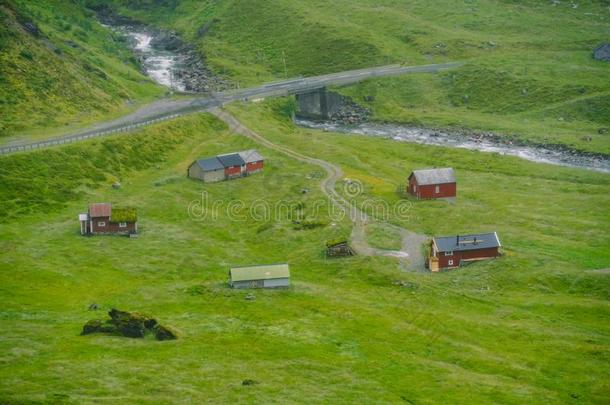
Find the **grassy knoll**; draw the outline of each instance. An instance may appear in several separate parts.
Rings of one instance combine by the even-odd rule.
[[[0,137],[32,132],[37,133],[44,129],[75,124],[83,125],[133,109],[137,103],[151,100],[162,95],[164,91],[140,73],[138,62],[121,37],[99,25],[91,13],[77,2],[65,1],[36,1],[10,0],[0,3],[0,102]],[[33,29],[27,24],[35,24],[37,30]]]
[[[608,40],[609,10],[605,1],[579,2],[576,7],[570,2],[482,0],[478,1],[372,0],[301,1],[297,0],[206,1],[186,0],[176,1],[114,0],[119,10],[151,23],[178,30],[204,52],[213,68],[229,75],[243,86],[287,76],[310,75],[389,63],[427,64],[455,60],[468,62],[461,69],[437,75],[422,75],[380,79],[342,90],[373,110],[376,119],[430,125],[466,127],[494,131],[541,143],[557,143],[581,150],[610,154],[609,132],[597,132],[609,127],[610,85],[608,79],[610,64],[591,59],[591,51],[596,45]]]
[[[0,402],[120,400],[126,402],[334,402],[603,403],[608,396],[608,274],[589,271],[609,264],[608,175],[540,165],[506,157],[323,133],[295,128],[283,115],[284,100],[262,105],[230,107],[247,125],[275,141],[340,164],[349,177],[364,182],[365,194],[395,202],[393,190],[410,169],[435,163],[457,167],[460,185],[458,202],[452,206],[438,202],[414,202],[410,219],[390,218],[415,230],[433,233],[497,229],[506,248],[504,258],[441,274],[401,273],[394,259],[357,257],[327,261],[323,256],[324,240],[349,234],[349,224],[321,210],[319,219],[328,225],[310,230],[296,229],[288,216],[300,207],[307,212],[321,199],[319,168],[299,163],[229,133],[224,126],[208,116],[191,116],[145,129],[137,134],[72,146],[67,160],[62,149],[0,158],[3,192],[2,202],[19,200],[19,206],[32,206],[1,223],[0,292],[3,304],[0,314]],[[90,303],[146,312],[181,331],[181,339],[169,343],[102,336],[77,336],[86,320],[102,315],[86,309]],[[257,146],[268,159],[264,174],[229,182],[207,185],[184,178],[187,166],[196,157]],[[79,237],[76,216],[90,201],[109,201],[139,208],[140,238]],[[256,291],[254,301],[243,299],[247,293],[225,288],[228,265],[290,261],[294,286],[288,291]],[[243,201],[246,207],[261,199],[268,202],[287,201],[290,208],[276,218],[255,220],[238,207],[230,218],[226,207],[233,201]],[[42,169],[30,190],[19,187],[16,181],[34,165]],[[222,204],[215,217],[197,209],[203,191],[210,203]],[[78,191],[72,195],[55,194],[49,189],[57,183]],[[98,173],[93,180],[78,181],[74,171]],[[58,202],[48,209],[33,198],[37,189],[46,201]],[[118,191],[109,187],[117,177],[123,185]],[[406,288],[391,284],[395,279],[409,281]],[[243,379],[257,380],[255,385],[241,386]],[[169,148],[172,153],[153,153]]]

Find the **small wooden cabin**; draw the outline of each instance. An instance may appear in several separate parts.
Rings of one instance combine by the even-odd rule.
[[[449,198],[456,196],[456,178],[453,168],[442,168],[440,169],[434,169],[416,170],[412,172],[408,178],[408,189],[409,193],[419,199]]]
[[[221,181],[226,179],[224,165],[215,157],[210,158],[199,159],[190,165],[188,171],[188,177],[195,178],[201,180],[207,183]]]
[[[498,257],[501,244],[496,232],[489,233],[440,237],[433,237],[430,243],[430,251],[428,259],[428,267],[433,272],[445,269],[455,268],[470,262]]]
[[[255,149],[245,151],[220,155],[214,157],[198,159],[189,166],[188,171],[188,177],[198,179],[207,182],[215,182],[232,179],[256,173],[262,171],[264,166],[264,159]]]
[[[253,149],[243,151],[238,153],[245,163],[245,171],[247,175],[253,174],[262,171],[264,167],[264,159],[257,150]]]
[[[290,275],[289,264],[283,264],[261,265],[237,267],[232,267],[229,272],[230,280],[229,284],[233,288],[276,288],[289,287],[290,283]]]
[[[81,235],[117,234],[115,235],[133,235],[137,234],[137,211],[133,208],[113,208],[110,203],[94,203],[89,206],[88,212],[83,214],[79,214],[80,229]]]

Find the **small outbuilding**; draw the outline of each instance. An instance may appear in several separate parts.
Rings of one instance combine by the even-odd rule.
[[[428,266],[431,271],[435,272],[444,269],[456,268],[470,262],[494,258],[500,256],[499,248],[502,247],[496,232],[486,233],[466,235],[461,235],[441,237],[433,237],[430,243],[430,250],[428,260]]]
[[[80,229],[81,235],[115,234],[120,235],[133,235],[137,234],[137,211],[133,208],[113,208],[111,203],[94,203],[90,205],[87,213],[79,214]]]
[[[276,288],[289,287],[290,283],[290,272],[288,264],[284,263],[282,264],[261,265],[237,267],[232,267],[229,272],[230,280],[229,284],[233,288]]]
[[[247,175],[253,174],[263,170],[264,164],[264,159],[257,150],[253,149],[243,151],[238,153],[245,163],[245,170]]]
[[[215,182],[232,179],[249,175],[262,171],[264,166],[264,159],[256,150],[252,149],[246,151],[224,154],[208,158],[202,158],[197,160],[190,165],[188,169],[188,177],[198,179],[207,182]]]
[[[213,157],[211,158],[199,159],[190,165],[188,171],[188,177],[195,178],[201,180],[207,183],[210,182],[216,182],[224,180],[226,179],[224,165],[219,161],[217,157]]]
[[[456,179],[454,170],[451,168],[442,168],[438,169],[434,169],[414,170],[408,178],[408,189],[409,193],[419,199],[451,198],[456,196]]]

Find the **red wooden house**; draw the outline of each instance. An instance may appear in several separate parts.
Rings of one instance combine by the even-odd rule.
[[[246,164],[238,153],[232,153],[230,154],[218,155],[217,158],[221,163],[224,167],[225,177],[226,179],[230,179],[242,176],[246,169]]]
[[[469,262],[493,258],[498,257],[501,245],[497,233],[491,233],[437,237],[432,238],[430,246],[430,251],[428,259],[428,266],[431,271],[438,271],[444,269],[455,268]]]
[[[434,169],[416,170],[411,173],[408,179],[408,189],[409,193],[419,199],[447,198],[456,196],[456,178],[453,168],[442,168],[440,169]]]
[[[122,235],[137,234],[137,214],[135,209],[131,208],[113,208],[110,203],[94,203],[90,205],[87,214],[79,214],[80,228],[81,235],[115,234]]]

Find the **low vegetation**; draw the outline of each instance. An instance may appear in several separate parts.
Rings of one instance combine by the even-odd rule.
[[[253,106],[231,106],[241,120],[273,141],[340,164],[348,177],[364,182],[366,195],[395,203],[395,189],[411,168],[435,164],[456,167],[460,185],[455,206],[442,202],[413,202],[410,218],[393,217],[388,220],[431,234],[460,231],[498,230],[506,254],[500,259],[441,274],[403,273],[395,259],[362,257],[327,260],[324,256],[325,240],[349,236],[351,224],[322,208],[315,219],[325,225],[311,229],[294,229],[290,210],[270,218],[249,216],[247,208],[266,200],[271,205],[281,201],[312,216],[312,209],[321,199],[319,168],[300,163],[231,133],[211,117],[196,115],[145,129],[137,134],[69,147],[74,168],[82,177],[86,161],[133,155],[89,185],[73,182],[69,170],[41,171],[30,187],[57,204],[32,203],[30,211],[6,219],[1,229],[0,289],[3,297],[0,378],[0,399],[5,402],[78,401],[119,397],[131,402],[150,400],[173,402],[179,400],[223,402],[275,401],[386,402],[580,402],[602,403],[607,396],[608,353],[607,299],[610,289],[607,273],[595,270],[608,265],[607,175],[582,170],[557,168],[507,157],[297,129],[282,113],[284,100]],[[96,316],[88,308],[94,301],[102,312],[115,308],[154,314],[180,331],[180,339],[162,342],[94,334],[80,337],[82,325]],[[266,158],[266,169],[260,175],[208,185],[185,178],[186,168],[196,157],[256,147]],[[140,238],[79,237],[76,215],[90,201],[108,201],[138,207]],[[235,291],[225,286],[230,265],[290,262],[293,287],[282,291]],[[61,167],[63,148],[0,158],[1,167],[15,167],[14,161]],[[154,145],[166,139],[172,142],[171,153],[157,159],[135,159],[138,142],[145,140]],[[57,177],[83,192],[62,196],[48,193]],[[22,190],[11,185],[3,199],[18,199]],[[120,169],[121,189],[111,188],[116,169]],[[4,185],[14,170],[0,172]]]
[[[92,12],[88,11],[77,2],[63,0],[51,2],[42,1],[8,0],[0,3],[0,119],[0,139],[23,133],[32,134],[66,131],[68,125],[84,125],[125,112],[135,107],[138,103],[152,100],[165,92],[141,73],[138,61],[127,45],[124,38],[103,27],[95,20]]]

